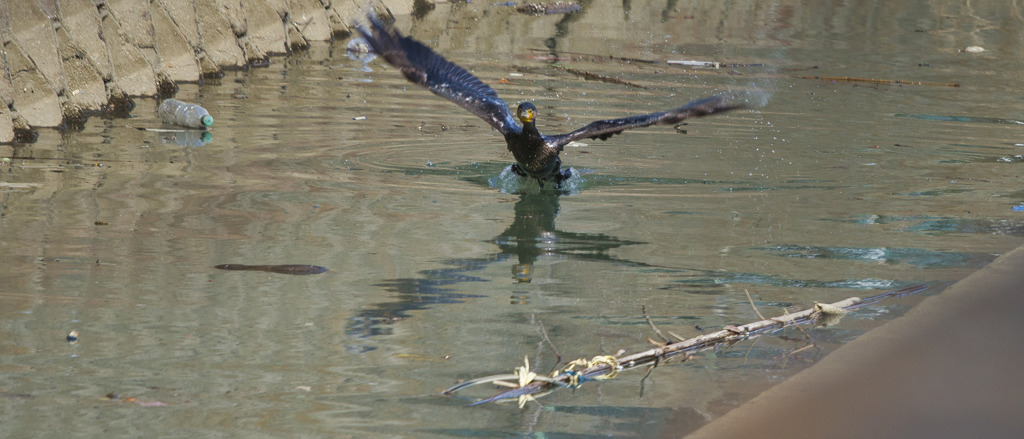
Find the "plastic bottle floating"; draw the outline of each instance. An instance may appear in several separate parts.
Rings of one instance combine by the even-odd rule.
[[[168,124],[197,129],[205,129],[213,125],[213,118],[204,108],[198,105],[186,103],[175,99],[165,99],[158,107],[157,113],[161,120]]]

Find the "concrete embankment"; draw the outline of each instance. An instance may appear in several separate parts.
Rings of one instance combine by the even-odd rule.
[[[0,143],[32,140],[35,136],[34,128],[55,127],[82,122],[87,115],[101,113],[124,114],[132,109],[132,96],[152,96],[173,91],[176,83],[197,81],[205,75],[217,75],[222,69],[243,68],[268,63],[271,56],[283,55],[294,48],[303,48],[313,41],[325,41],[349,35],[354,18],[366,12],[359,2],[334,2],[327,0],[144,0],[78,1],[34,0],[16,1],[0,0],[0,35],[3,67],[0,72]],[[409,13],[412,1],[384,1],[384,5],[396,13]]]
[[[958,438],[970,437],[999,438],[1024,437],[1024,419],[1021,415],[1022,402],[1024,351],[1020,349],[1020,335],[1024,330],[1022,284],[1024,280],[1024,247],[1018,247],[914,308],[904,316],[873,330],[836,350],[819,362],[687,437],[687,439],[769,437],[800,438]]]

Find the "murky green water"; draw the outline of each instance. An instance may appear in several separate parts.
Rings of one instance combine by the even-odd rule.
[[[540,405],[463,408],[469,400],[437,396],[459,380],[512,371],[525,357],[546,372],[556,357],[540,339],[541,326],[565,359],[645,350],[650,332],[640,310],[644,304],[659,326],[685,336],[755,319],[744,290],[769,314],[920,283],[932,284],[931,294],[1024,242],[1021,181],[1024,97],[1020,89],[1022,11],[991,5],[865,2],[815,6],[632,2],[632,9],[593,3],[573,18],[521,16],[491,4],[441,5],[419,22],[400,16],[398,26],[474,72],[512,103],[531,98],[541,110],[539,125],[546,132],[566,132],[594,119],[665,109],[724,89],[751,98],[752,109],[690,122],[684,134],[659,126],[568,149],[562,159],[583,176],[575,195],[513,194],[495,182],[511,159],[500,136],[472,115],[410,84],[377,60],[368,72],[344,54],[345,41],[274,62],[269,68],[233,73],[200,86],[184,85],[177,98],[203,104],[217,119],[210,138],[185,138],[135,129],[159,126],[153,100],[140,100],[133,119],[91,120],[81,132],[43,132],[37,144],[0,148],[12,160],[0,166],[0,408],[0,436],[209,437],[591,437],[680,436],[729,410],[861,333],[903,313],[921,297],[902,299],[858,312],[836,327],[810,331],[819,347],[786,356],[807,343],[799,332],[788,332],[659,368],[644,382],[639,372],[543,398]],[[584,80],[544,62],[545,47],[565,56],[582,53],[660,61],[653,65],[589,57],[559,63],[647,87]],[[327,273],[306,276],[216,269],[219,264],[311,264],[328,268]],[[958,87],[803,79],[802,75],[960,83]],[[665,60],[711,60],[731,66],[697,70],[665,64]],[[980,54],[957,51],[973,44],[987,49]],[[70,330],[80,331],[78,344],[64,340]]]

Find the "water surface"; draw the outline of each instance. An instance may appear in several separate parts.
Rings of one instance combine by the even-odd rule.
[[[757,319],[743,291],[768,315],[925,282],[931,295],[1024,242],[1020,174],[1024,99],[1015,75],[1022,70],[1020,11],[918,2],[853,2],[839,8],[778,3],[727,4],[632,2],[630,7],[588,3],[577,16],[523,16],[491,4],[440,5],[421,20],[399,15],[398,28],[433,46],[489,83],[512,105],[529,98],[540,108],[540,129],[564,133],[595,119],[673,108],[692,99],[725,91],[749,98],[751,109],[694,121],[682,128],[654,127],[568,148],[562,158],[581,175],[571,194],[515,193],[499,181],[511,158],[501,138],[478,118],[414,85],[377,60],[365,66],[345,55],[346,40],[199,85],[184,85],[176,98],[204,105],[218,121],[208,137],[139,131],[137,127],[159,127],[153,100],[141,99],[132,119],[91,119],[81,132],[44,131],[35,145],[4,146],[0,195],[0,262],[0,396],[2,437],[89,436],[356,437],[679,436],[728,411],[858,335],[903,313],[922,297],[901,299],[859,311],[833,327],[809,331],[817,347],[787,356],[809,342],[793,330],[658,368],[644,382],[641,372],[555,394],[518,411],[513,405],[463,408],[469,400],[437,396],[459,380],[512,371],[527,355],[541,373],[553,367],[555,354],[541,341],[541,326],[566,359],[649,349],[642,305],[662,328],[687,336]],[[220,264],[320,266],[328,271],[306,276],[213,268]],[[802,75],[959,83],[958,87],[799,79]],[[553,54],[562,65],[643,86],[587,80],[550,65]],[[716,70],[667,65],[667,60],[710,60],[728,65]],[[959,51],[971,44],[986,48],[981,54]],[[75,345],[65,339],[70,330],[80,331]],[[622,62],[606,56],[654,61]]]

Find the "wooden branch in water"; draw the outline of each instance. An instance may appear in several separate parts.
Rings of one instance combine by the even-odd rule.
[[[527,369],[517,367],[514,375],[491,376],[472,380],[447,389],[442,395],[452,395],[459,390],[479,384],[493,383],[497,381],[518,378],[520,385],[508,391],[475,402],[469,405],[476,405],[518,398],[521,407],[524,402],[542,394],[566,387],[575,388],[587,381],[614,378],[619,372],[643,366],[655,366],[667,359],[693,352],[714,348],[721,345],[733,343],[768,332],[795,325],[837,319],[849,311],[887,299],[915,294],[925,290],[928,286],[918,285],[891,291],[864,299],[853,297],[830,304],[815,303],[813,307],[799,312],[762,320],[740,326],[727,326],[722,330],[681,341],[670,343],[642,352],[617,358],[610,356],[597,356],[590,360],[579,359],[569,363],[566,367],[549,377],[538,376]]]
[[[947,83],[920,81],[900,80],[851,77],[825,76],[819,76],[799,75],[795,78],[804,79],[819,80],[837,82],[858,82],[874,84],[898,84],[917,85],[928,86],[951,87],[959,87],[960,83]]]
[[[557,64],[551,64],[547,66],[562,72],[569,73],[583,78],[587,80],[594,80],[609,83],[623,85],[630,87],[644,89],[650,89],[648,87],[616,78],[598,74],[576,69]],[[513,68],[520,72],[538,73],[542,71],[541,69],[514,65]]]
[[[587,80],[593,80],[627,86],[630,87],[644,89],[648,89],[648,87],[616,78],[580,70],[556,64],[552,64],[551,67],[561,71],[581,77]]]
[[[544,49],[530,48],[529,51],[543,53],[546,55],[538,55],[531,57],[534,59],[554,61],[560,61],[564,60],[573,61],[577,61],[584,60],[592,62],[596,62],[610,60],[628,63],[658,64],[660,61],[654,60],[642,59],[638,58],[620,57],[612,55],[601,55],[578,52],[564,51],[558,51],[556,55],[552,53],[551,49]]]
[[[762,320],[740,326],[727,326],[721,330],[667,345],[663,347],[619,358],[619,364],[623,367],[634,367],[639,363],[646,364],[656,358],[669,356],[674,353],[681,352],[718,344],[730,344],[771,329],[781,329],[790,325],[795,325],[799,321],[809,322],[822,313],[822,307],[816,303],[816,306],[799,312]],[[842,301],[833,303],[827,306],[844,310],[861,302],[860,298],[852,297]],[[585,375],[598,372],[599,370],[590,371],[584,370]]]
[[[255,265],[233,264],[222,264],[214,266],[214,268],[225,270],[240,271],[261,271],[273,273],[297,275],[301,275],[320,274],[329,270],[324,267],[313,265],[301,265],[297,264],[277,265]]]

